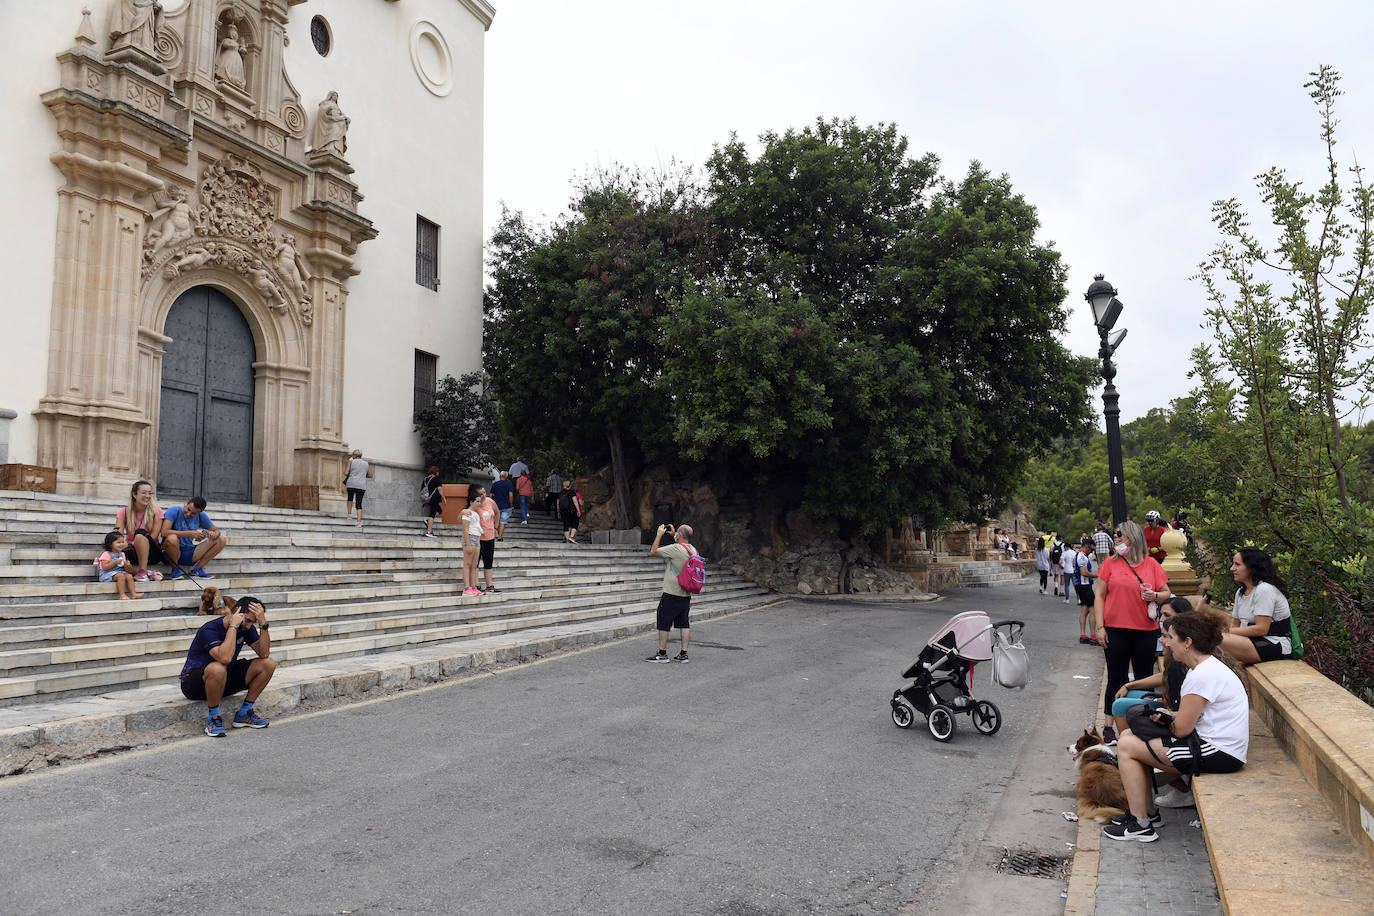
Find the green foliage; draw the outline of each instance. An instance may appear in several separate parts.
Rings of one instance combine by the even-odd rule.
[[[414,428],[420,435],[424,464],[440,467],[441,479],[451,481],[465,480],[474,468],[489,466],[502,449],[496,407],[489,394],[482,390],[483,375],[478,372],[470,372],[457,379],[447,375],[439,381],[433,404],[417,412]]]
[[[895,127],[834,120],[784,134],[764,133],[762,152],[753,160],[737,139],[717,148],[707,164],[718,256],[715,273],[670,317],[672,349],[664,380],[679,397],[677,441],[690,457],[717,456],[762,475],[773,485],[801,491],[816,514],[867,532],[916,512],[930,526],[948,519],[981,520],[1004,505],[1029,456],[1050,446],[1050,431],[1086,426],[1086,397],[1049,396],[1088,387],[1092,361],[1074,358],[1057,342],[1064,325],[1063,271],[1057,252],[1035,240],[1036,214],[1004,176],[994,178],[975,163],[960,182],[937,180],[935,157],[911,158]],[[846,474],[846,499],[836,505],[833,495],[837,468],[864,470]]]
[[[579,184],[571,212],[546,229],[530,227],[519,214],[504,213],[491,242],[485,362],[497,393],[507,434],[525,449],[572,449],[617,468],[675,449],[682,458],[728,468],[745,485],[803,498],[817,516],[847,529],[870,531],[918,513],[929,526],[951,519],[981,521],[1005,504],[1028,458],[1051,447],[1053,433],[1086,431],[1093,362],[1064,350],[1064,270],[1053,247],[1038,241],[1036,213],[1003,176],[995,178],[975,163],[960,181],[938,180],[934,156],[912,159],[895,127],[836,120],[781,134],[765,133],[757,158],[734,138],[714,151],[701,187],[686,173],[650,176],[614,169]],[[833,494],[843,473],[847,497],[837,502]]]

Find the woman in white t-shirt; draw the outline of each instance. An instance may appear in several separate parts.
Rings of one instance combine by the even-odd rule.
[[[1160,818],[1158,809],[1151,806],[1151,768],[1158,768],[1167,775],[1235,772],[1244,766],[1248,752],[1249,707],[1243,683],[1229,667],[1211,653],[1221,644],[1222,628],[1214,619],[1194,611],[1176,615],[1163,629],[1161,637],[1174,659],[1189,668],[1182,685],[1177,712],[1161,707],[1152,716],[1156,722],[1169,728],[1170,736],[1144,740],[1127,730],[1118,741],[1118,765],[1130,810],[1103,828],[1103,835],[1110,839],[1152,842],[1159,837],[1152,827]]]
[[[1244,666],[1292,656],[1291,612],[1287,597],[1287,589],[1272,559],[1265,551],[1248,545],[1240,549],[1233,557],[1232,574],[1237,584],[1231,630],[1223,639],[1222,647]]]

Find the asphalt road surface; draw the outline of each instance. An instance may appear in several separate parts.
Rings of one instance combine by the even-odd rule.
[[[1074,831],[1060,813],[1073,807],[1071,775],[1063,749],[1090,717],[1102,655],[1076,643],[1076,612],[1027,583],[964,593],[927,605],[802,600],[714,620],[695,628],[690,664],[648,664],[653,638],[644,636],[383,699],[279,718],[266,731],[234,730],[224,739],[194,738],[116,757],[0,780],[0,913],[497,914],[831,914],[1062,913],[1063,880],[1002,875],[993,869],[1006,846],[1065,856]],[[951,743],[936,743],[920,718],[910,730],[894,728],[887,704],[902,669],[946,618],[969,608],[1025,620],[1034,680],[1026,691],[991,686],[987,667],[977,671],[975,693],[1000,705],[1005,723],[997,736],[981,736],[964,716]]]

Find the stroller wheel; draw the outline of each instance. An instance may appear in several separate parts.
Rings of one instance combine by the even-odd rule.
[[[950,708],[942,704],[937,704],[931,710],[928,716],[928,728],[933,737],[942,742],[948,741],[953,736],[955,729],[954,713]]]
[[[910,706],[903,702],[897,701],[893,701],[891,705],[891,714],[893,722],[897,727],[905,729],[911,727],[914,721],[914,713]]]
[[[990,736],[998,732],[1002,723],[1002,719],[999,708],[990,701],[982,700],[976,702],[970,714],[974,726],[981,734]]]

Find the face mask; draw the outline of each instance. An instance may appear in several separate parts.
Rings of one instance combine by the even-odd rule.
[[[1117,554],[1124,557],[1129,551],[1129,545],[1125,544],[1119,544],[1114,546]]]

